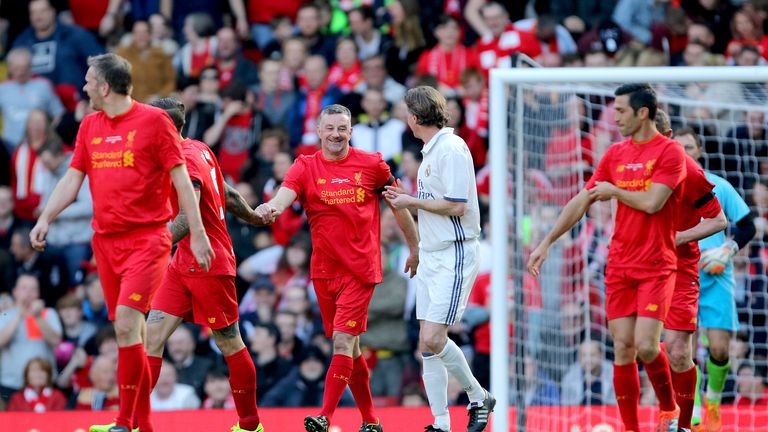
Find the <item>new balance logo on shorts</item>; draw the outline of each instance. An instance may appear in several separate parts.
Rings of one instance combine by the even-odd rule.
[[[135,301],[137,302],[141,300],[142,297],[143,296],[137,293],[132,293],[129,297],[130,300]]]
[[[656,304],[648,304],[645,308],[645,310],[653,312],[657,311],[658,307],[658,305]]]

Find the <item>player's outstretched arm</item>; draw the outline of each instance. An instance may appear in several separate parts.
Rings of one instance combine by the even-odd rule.
[[[594,188],[589,190],[590,196],[596,200],[602,201],[614,198],[633,209],[645,212],[649,214],[654,214],[662,209],[668,199],[673,194],[673,189],[666,185],[659,183],[651,183],[648,190],[644,191],[628,191],[617,187],[609,182],[597,182]]]
[[[420,199],[412,196],[405,192],[398,180],[397,185],[386,186],[383,195],[388,204],[394,209],[418,209],[444,216],[463,216],[467,207],[466,202],[448,200],[444,198],[436,199]]]
[[[681,232],[677,232],[675,241],[677,246],[694,241],[701,240],[725,229],[728,224],[727,218],[721,209],[719,213],[715,218],[704,218],[695,226],[687,230]]]
[[[277,194],[268,202],[258,206],[255,211],[257,217],[269,224],[273,223],[278,216],[289,206],[295,201],[298,196],[296,192],[289,188],[282,185],[278,190]]]
[[[590,206],[595,201],[591,198],[589,190],[584,189],[569,201],[563,209],[551,230],[531,254],[529,258],[527,267],[529,272],[536,277],[539,275],[541,266],[546,258],[550,246],[566,232],[572,228],[584,215]]]
[[[412,279],[416,274],[419,263],[419,239],[417,227],[409,210],[407,209],[395,209],[390,202],[385,200],[394,213],[397,222],[405,237],[406,242],[408,245],[410,253],[405,265],[404,272],[408,273]]]
[[[73,168],[69,168],[64,176],[56,186],[50,197],[35,226],[30,233],[30,240],[33,248],[40,251],[44,249],[46,245],[45,237],[48,231],[48,225],[55,220],[60,213],[75,200],[85,177],[85,173]]]
[[[269,222],[258,217],[253,209],[251,209],[249,205],[238,191],[227,183],[224,182],[225,195],[226,201],[226,210],[246,222],[255,225],[265,225]]]
[[[179,199],[180,211],[184,211],[189,226],[189,230],[191,238],[191,249],[198,263],[204,270],[208,270],[212,260],[215,256],[203,225],[198,202],[190,180],[185,164],[181,164],[174,167],[170,170],[170,174]]]

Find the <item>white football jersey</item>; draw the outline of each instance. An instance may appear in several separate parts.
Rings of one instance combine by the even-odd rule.
[[[475,239],[480,236],[480,218],[476,182],[472,157],[464,140],[453,133],[453,128],[445,128],[440,130],[422,149],[423,159],[418,172],[418,187],[417,198],[430,200],[443,199],[454,201],[466,202],[467,208],[464,216],[445,216],[418,209],[418,225],[420,237],[420,248],[426,251],[436,251],[452,246],[454,242]]]

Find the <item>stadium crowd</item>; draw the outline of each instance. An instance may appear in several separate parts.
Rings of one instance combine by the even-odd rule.
[[[447,96],[451,113],[450,125],[467,143],[475,161],[485,236],[483,262],[462,323],[451,328],[450,336],[462,346],[482,387],[489,387],[490,372],[488,207],[490,203],[488,152],[488,71],[494,67],[515,67],[522,53],[543,67],[764,65],[768,56],[768,1],[686,0],[560,0],[495,3],[478,0],[335,0],[314,2],[242,0],[33,0],[0,3],[0,48],[4,57],[0,90],[2,133],[0,158],[0,403],[6,410],[116,409],[116,344],[90,248],[92,205],[87,180],[75,202],[51,225],[46,252],[36,252],[30,245],[29,230],[69,165],[79,121],[90,112],[82,91],[88,56],[113,50],[133,65],[135,99],[144,102],[176,94],[188,109],[183,135],[206,142],[216,151],[224,175],[253,208],[274,196],[294,158],[317,150],[316,118],[322,108],[336,102],[351,108],[354,119],[352,146],[379,153],[412,193],[422,154],[419,142],[408,129],[403,95],[410,86],[433,85]],[[308,273],[312,246],[303,209],[296,203],[270,227],[253,227],[228,214],[227,222],[237,260],[242,333],[257,368],[258,404],[265,407],[321,406],[325,373],[332,349],[324,333]],[[610,207],[594,205],[587,221],[566,244],[552,250],[541,280],[525,277],[527,320],[524,376],[526,405],[615,404],[610,349],[601,305],[602,279],[611,227]],[[768,312],[768,248],[768,132],[763,111],[748,112],[723,129],[724,110],[671,108],[673,126],[692,125],[704,140],[704,167],[727,178],[756,212],[757,239],[734,258],[741,329],[732,345],[732,368],[723,403],[768,405],[768,345],[766,327]],[[416,353],[415,286],[402,271],[409,252],[391,211],[382,205],[381,228],[384,280],[371,301],[368,330],[360,339],[372,372],[372,392],[380,405],[426,406]],[[609,143],[620,140],[606,101],[571,97],[545,113],[545,100],[525,100],[530,116],[563,121],[533,124],[543,143],[540,159],[531,158],[528,177],[542,192],[533,212],[533,240],[545,233],[561,207],[579,188]],[[182,326],[168,339],[166,360],[151,402],[155,410],[234,407],[224,360],[206,327]],[[674,95],[701,101],[768,101],[768,87],[760,84],[716,86],[689,85]],[[452,379],[448,396],[452,404],[466,404],[460,384]],[[591,273],[587,290],[574,282],[584,270]],[[643,404],[655,403],[646,381]],[[590,309],[589,325],[585,324],[585,305]],[[341,403],[353,403],[348,393]]]

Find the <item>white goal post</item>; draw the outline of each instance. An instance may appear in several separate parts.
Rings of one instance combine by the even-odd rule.
[[[491,199],[490,212],[492,260],[491,287],[492,291],[491,306],[491,391],[498,400],[492,423],[492,432],[504,432],[525,429],[518,414],[517,428],[509,419],[509,408],[516,405],[509,397],[509,351],[510,341],[509,328],[510,306],[509,297],[510,266],[512,266],[515,291],[522,291],[522,275],[518,274],[524,267],[521,254],[510,254],[511,237],[523,238],[526,228],[520,216],[524,214],[523,185],[525,181],[523,169],[515,169],[514,161],[525,160],[524,145],[511,145],[515,142],[522,143],[525,138],[523,134],[523,85],[551,85],[631,83],[638,82],[656,84],[729,82],[734,83],[764,83],[768,81],[768,67],[704,67],[602,68],[526,68],[495,69],[490,72],[490,139]],[[519,345],[513,349],[514,356],[522,356]],[[516,293],[511,294],[518,306],[521,299]],[[515,334],[523,331],[515,326]]]

